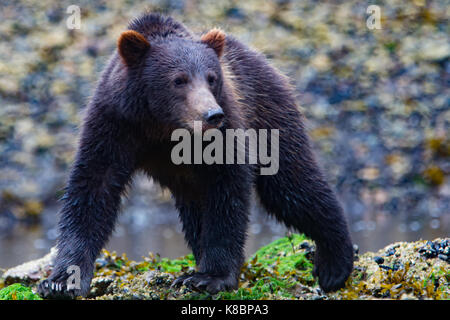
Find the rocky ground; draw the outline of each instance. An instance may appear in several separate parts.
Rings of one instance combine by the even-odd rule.
[[[174,299],[274,299],[328,299],[332,300],[351,299],[421,299],[446,300],[450,299],[450,238],[431,241],[403,242],[394,243],[376,252],[370,252],[360,255],[355,247],[355,268],[345,287],[337,292],[326,294],[319,288],[317,282],[312,276],[312,260],[314,256],[315,248],[313,243],[300,235],[292,234],[260,249],[245,264],[242,269],[239,289],[229,292],[221,292],[215,295],[194,291],[184,286],[180,288],[171,288],[172,281],[182,273],[193,271],[195,264],[192,255],[172,260],[150,254],[139,262],[129,260],[125,254],[121,256],[104,250],[96,262],[96,269],[89,296],[85,299],[111,300]],[[1,276],[0,287],[0,299],[41,299],[33,293],[36,283],[50,272],[52,258],[56,252],[52,251],[45,257],[8,270]]]

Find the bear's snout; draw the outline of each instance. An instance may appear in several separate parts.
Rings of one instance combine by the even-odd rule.
[[[202,123],[203,131],[211,128],[217,128],[221,126],[223,122],[225,115],[222,109],[218,104],[214,96],[210,90],[204,85],[200,84],[196,84],[192,86],[190,91],[187,96],[187,100],[188,112],[190,121],[201,121]]]
[[[220,127],[223,121],[224,117],[224,113],[222,109],[223,108],[218,107],[218,108],[208,110],[208,111],[204,113],[203,118],[204,121],[206,122],[208,126],[215,127]]]

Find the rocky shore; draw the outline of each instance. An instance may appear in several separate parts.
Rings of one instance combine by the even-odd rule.
[[[355,245],[355,265],[354,270],[345,287],[337,292],[326,294],[321,290],[312,275],[313,260],[315,251],[315,244],[301,235],[293,234],[275,241],[257,251],[245,264],[242,269],[239,289],[229,292],[221,292],[215,295],[194,291],[184,286],[172,289],[171,284],[175,278],[183,273],[194,271],[195,262],[192,255],[170,260],[151,253],[140,261],[129,260],[125,254],[120,256],[104,250],[96,262],[96,269],[89,296],[84,299],[111,300],[210,299],[266,299],[281,300],[290,299],[309,300],[322,299],[326,300],[371,299],[450,299],[450,238],[439,238],[432,241],[402,242],[393,243],[376,252],[368,252],[360,255]],[[38,295],[34,294],[37,282],[50,273],[55,252],[53,249],[49,254],[41,259],[32,261],[5,271],[1,277],[0,284],[0,299],[5,300],[41,299]]]

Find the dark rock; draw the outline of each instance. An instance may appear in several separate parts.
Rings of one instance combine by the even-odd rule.
[[[60,22],[64,16],[63,10],[60,8],[50,8],[46,13],[47,18],[51,23],[56,24]]]
[[[238,20],[243,20],[247,17],[246,16],[242,9],[236,7],[232,7],[227,10],[225,14],[229,17]]]
[[[429,241],[422,247],[418,250],[421,255],[428,259],[432,258],[436,258],[436,257],[442,260],[447,261],[449,260],[450,252],[450,248],[448,240],[444,240],[440,242],[435,242]]]
[[[306,249],[310,248],[310,244],[306,241],[302,242],[300,245],[300,249]]]
[[[394,271],[396,271],[404,267],[402,263],[397,262],[395,263],[394,263],[391,269]]]
[[[375,262],[380,265],[380,264],[384,263],[384,259],[383,258],[379,256],[375,256],[374,259]]]
[[[94,279],[91,284],[91,290],[88,296],[89,297],[94,297],[103,295],[107,293],[108,293],[108,289],[109,285],[113,282],[113,279],[104,277],[100,277],[98,278],[94,278]]]
[[[395,248],[390,248],[386,253],[385,255],[388,256],[394,255],[395,253]]]

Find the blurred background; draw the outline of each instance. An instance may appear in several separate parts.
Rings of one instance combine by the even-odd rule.
[[[116,40],[128,21],[146,9],[170,14],[198,33],[217,26],[264,54],[291,79],[297,90],[298,101],[308,120],[307,125],[318,157],[331,184],[336,189],[345,209],[354,241],[362,252],[379,249],[392,242],[450,236],[450,107],[450,5],[449,1],[425,0],[401,1],[329,1],[320,3],[312,0],[242,1],[171,0],[159,1],[67,1],[45,0],[34,1],[2,0],[0,7],[0,268],[6,268],[45,255],[56,242],[59,201],[75,152],[79,124],[85,107],[101,71],[115,47]],[[169,193],[161,190],[144,176],[136,176],[115,232],[106,248],[139,260],[150,251],[173,259],[189,252],[184,242],[180,224]],[[252,213],[246,251],[249,256],[258,248],[285,234],[286,228],[269,218],[256,203]],[[366,25],[368,5],[377,4],[381,10],[381,30],[370,30]],[[70,30],[66,25],[70,15],[66,11],[71,4],[81,8],[81,29]]]

